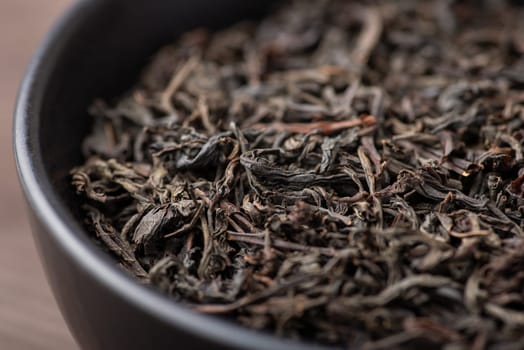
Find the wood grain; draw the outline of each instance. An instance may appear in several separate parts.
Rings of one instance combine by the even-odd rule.
[[[39,349],[48,350],[78,349],[59,312],[48,286],[35,250],[26,217],[24,205],[16,176],[11,146],[11,126],[13,108],[19,83],[30,58],[52,23],[72,1],[62,0],[0,0],[0,349],[27,350]]]

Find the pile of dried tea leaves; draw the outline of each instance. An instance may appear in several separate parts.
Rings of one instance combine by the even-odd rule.
[[[94,118],[94,128],[83,144],[86,163],[72,170],[72,183],[83,205],[87,229],[119,259],[120,264],[145,283],[149,283],[201,313],[224,314],[249,327],[268,330],[282,336],[316,342],[377,349],[430,347],[452,349],[522,349],[524,342],[524,36],[524,11],[503,1],[323,1],[288,1],[258,23],[239,23],[219,32],[192,31],[159,52],[134,88],[115,103],[95,102],[90,111]]]

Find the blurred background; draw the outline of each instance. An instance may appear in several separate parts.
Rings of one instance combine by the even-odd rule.
[[[0,184],[0,349],[20,350],[31,349],[59,350],[66,349],[78,349],[61,316],[49,289],[34,247],[25,212],[24,204],[17,180],[12,152],[12,115],[18,86],[29,61],[36,48],[52,24],[73,0],[0,0]]]

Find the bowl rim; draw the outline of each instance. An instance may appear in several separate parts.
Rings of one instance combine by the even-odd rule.
[[[40,112],[44,98],[44,92],[58,59],[67,47],[68,38],[74,35],[81,24],[100,6],[104,6],[105,1],[81,0],[70,6],[54,25],[38,48],[27,69],[19,89],[14,116],[13,131],[14,153],[19,180],[27,202],[38,220],[66,253],[85,271],[99,282],[128,303],[178,329],[198,337],[205,338],[223,345],[241,348],[274,349],[334,349],[329,347],[281,338],[262,332],[258,332],[228,321],[220,321],[215,317],[198,313],[151,288],[141,285],[118,267],[101,249],[91,242],[83,229],[53,189],[44,167],[41,152],[38,130]]]

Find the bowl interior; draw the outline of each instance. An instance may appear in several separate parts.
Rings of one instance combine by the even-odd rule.
[[[42,159],[46,174],[56,192],[61,196],[62,204],[76,212],[76,204],[68,177],[70,169],[82,162],[80,147],[82,139],[89,131],[92,119],[87,115],[87,109],[94,99],[99,97],[110,100],[127,90],[137,78],[140,71],[147,63],[153,53],[163,45],[171,42],[180,34],[195,27],[220,28],[239,20],[260,16],[271,2],[260,0],[253,1],[231,0],[209,1],[203,0],[177,1],[161,0],[110,1],[98,0],[99,6],[90,5],[85,7],[85,11],[93,12],[81,17],[70,32],[61,34],[63,51],[57,55],[51,78],[47,80],[37,127]]]

